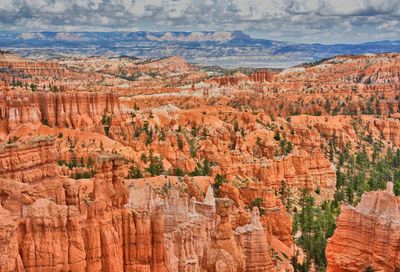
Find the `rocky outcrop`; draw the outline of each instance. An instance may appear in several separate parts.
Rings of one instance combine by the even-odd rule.
[[[266,236],[264,232],[264,228],[260,221],[260,214],[258,208],[254,207],[252,211],[251,218],[251,223],[243,226],[238,227],[235,231],[239,243],[243,249],[243,252],[246,258],[245,271],[275,271],[274,265],[272,261],[269,245],[267,241]]]
[[[0,272],[20,271],[24,271],[23,263],[19,255],[18,240],[18,222],[16,217],[13,217],[11,213],[5,209],[0,205],[0,253],[1,251],[0,260]]]
[[[96,125],[101,127],[105,124],[100,123],[104,114],[111,117],[118,118],[121,111],[118,99],[114,94],[76,93],[51,93],[47,92],[25,93],[11,93],[13,94],[2,93],[0,97],[0,121],[6,130],[4,133],[9,133],[15,130],[18,126],[31,123],[36,124],[42,123],[51,126],[64,127],[78,129],[85,129]]]
[[[295,200],[300,190],[307,189],[318,203],[333,198],[336,186],[336,170],[334,165],[340,152],[349,147],[350,153],[362,147],[370,154],[374,148],[394,148],[400,145],[398,112],[398,55],[387,54],[378,56],[338,57],[322,63],[289,69],[277,74],[273,71],[260,70],[249,76],[239,73],[215,77],[208,71],[190,65],[177,56],[153,61],[121,57],[65,58],[59,62],[66,70],[47,64],[10,56],[4,57],[0,63],[0,265],[0,271],[194,271],[291,271],[290,257],[293,253],[292,217],[283,203],[291,196]],[[357,208],[343,206],[336,233],[329,242],[327,253],[330,271],[361,271],[369,265],[377,270],[392,271],[398,267],[398,199],[388,192],[367,193]],[[288,198],[276,195],[286,190]],[[256,202],[260,209],[249,211]]]
[[[244,253],[236,242],[234,236],[233,226],[231,220],[231,213],[233,204],[232,200],[226,198],[224,199],[217,199],[216,204],[216,211],[219,216],[219,221],[212,235],[212,243],[209,250],[207,250],[207,263],[206,270],[217,272],[222,271],[244,271],[246,262]]]
[[[285,207],[279,198],[275,196],[274,192],[271,190],[267,190],[263,192],[263,200],[264,214],[261,218],[261,221],[268,231],[269,242],[273,240],[271,239],[275,237],[280,241],[289,248],[291,248],[293,243],[292,232],[292,219],[291,215],[287,212]]]
[[[362,196],[361,201],[356,208],[347,206],[342,206],[336,229],[333,236],[329,239],[326,252],[328,263],[327,271],[343,272],[348,271],[364,271],[367,267],[371,267],[375,271],[396,271],[400,269],[400,198],[393,195],[392,184],[388,182],[388,191],[383,191],[369,192]]]
[[[0,246],[6,254],[0,258],[0,263],[4,264],[1,271],[13,271],[18,268],[22,271],[139,271],[170,271],[166,268],[166,260],[163,245],[163,215],[156,210],[151,213],[143,212],[137,213],[123,207],[127,200],[127,188],[122,185],[123,176],[120,168],[123,162],[113,155],[106,155],[99,158],[97,165],[98,173],[94,179],[87,182],[83,182],[64,179],[53,181],[57,197],[45,196],[40,192],[35,191],[33,185],[29,187],[16,187],[20,194],[8,192],[6,187],[0,188],[6,194],[2,201],[2,205],[13,211],[11,214],[2,208],[1,214],[9,219],[1,221],[1,232],[3,236]],[[20,208],[9,204],[16,200],[18,197]],[[19,222],[14,220],[13,216],[19,218]],[[12,239],[7,239],[10,235],[14,235]],[[21,194],[27,195],[21,198]]]
[[[382,138],[387,141],[391,143],[395,146],[400,146],[400,125],[398,121],[393,119],[389,120],[374,120],[373,124],[370,125],[371,128],[376,128],[379,132],[380,133]]]
[[[63,127],[72,127],[76,129],[89,127],[99,123],[101,119],[105,114],[111,118],[120,113],[119,102],[117,96],[110,94],[73,93],[54,94],[44,93],[38,95],[40,112],[41,112],[42,120],[47,120],[48,124],[52,126]]]
[[[64,68],[60,66],[58,62],[42,61],[38,61],[26,59],[14,54],[9,52],[1,51],[0,54],[0,67],[7,67],[8,71],[6,72],[16,72],[23,76],[32,75],[46,75],[59,76],[66,72]]]
[[[96,175],[93,179],[74,180],[64,177],[39,177],[18,179],[21,175],[7,176],[10,180],[0,180],[0,248],[3,253],[0,257],[1,271],[180,271],[275,271],[265,229],[260,222],[258,211],[254,209],[252,222],[241,226],[235,218],[233,224],[231,213],[238,214],[231,199],[214,199],[212,187],[208,185],[203,202],[177,191],[176,186],[185,186],[178,180],[176,185],[166,183],[160,188],[167,188],[167,193],[124,182],[123,158],[115,154],[102,154],[97,157],[95,165]],[[32,164],[27,169],[42,168],[41,164]],[[32,145],[32,150],[39,152],[38,146]],[[24,172],[21,167],[14,171]],[[46,152],[55,153],[51,148]],[[46,146],[51,146],[50,141]]]
[[[216,83],[220,86],[234,85],[238,85],[241,80],[239,77],[231,76],[224,76],[220,77],[214,78],[211,80]]]
[[[336,182],[336,175],[333,167],[329,161],[320,152],[313,155],[304,154],[294,154],[278,160],[265,161],[258,164],[249,163],[247,165],[237,157],[233,156],[229,157],[225,156],[218,160],[222,173],[233,179],[236,176],[250,176],[257,177],[260,182],[268,188],[273,188],[278,189],[284,180],[291,188],[298,189],[305,188],[310,190],[314,190],[318,188],[325,189],[327,196],[333,193]]]
[[[398,54],[380,54],[378,55],[348,56],[340,56],[332,58],[316,65],[292,68],[284,71],[276,76],[274,82],[279,82],[281,88],[286,88],[291,91],[295,91],[296,86],[299,90],[304,87],[319,86],[323,87],[321,91],[328,91],[330,87],[341,90],[346,89],[350,89],[356,85],[360,85],[360,88],[354,87],[362,91],[366,90],[368,91],[380,89],[391,89],[399,84],[398,66],[400,65],[400,59]]]
[[[15,180],[21,182],[32,182],[39,181],[45,178],[52,178],[56,176],[58,172],[55,164],[56,160],[55,151],[54,138],[50,137],[38,136],[23,143],[19,142],[3,144],[0,148],[0,177]]]
[[[336,182],[336,173],[333,165],[320,148],[326,143],[317,129],[309,128],[299,121],[293,125],[279,122],[275,126],[279,124],[282,129],[281,133],[291,145],[290,153],[282,154],[281,142],[274,139],[274,131],[268,130],[263,127],[260,120],[264,118],[266,123],[271,121],[261,114],[256,116],[246,113],[236,115],[239,125],[246,133],[235,132],[233,126],[218,115],[218,111],[209,110],[208,117],[206,111],[198,110],[183,110],[170,106],[152,111],[153,118],[147,124],[147,133],[142,132],[146,122],[138,115],[132,120],[133,130],[141,134],[130,140],[129,145],[133,146],[137,152],[148,146],[156,153],[162,155],[167,168],[172,167],[181,169],[187,173],[193,172],[200,158],[215,162],[210,175],[214,176],[218,174],[224,175],[228,180],[240,179],[256,181],[268,188],[278,189],[284,181],[289,187],[295,190],[307,189],[313,191],[319,188],[322,192],[323,198],[332,197]],[[179,128],[187,127],[178,132]],[[121,142],[124,138],[118,138]],[[198,135],[193,135],[194,131]],[[151,132],[151,142],[149,136]]]
[[[250,77],[251,80],[257,82],[269,82],[273,80],[274,74],[271,72],[267,70],[261,70],[251,74]]]

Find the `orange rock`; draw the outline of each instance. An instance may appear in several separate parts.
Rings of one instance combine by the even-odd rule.
[[[177,56],[155,60],[138,60],[127,58],[81,57],[50,61],[36,61],[1,52],[0,58],[0,162],[0,271],[291,271],[290,259],[292,248],[291,216],[275,194],[284,182],[293,193],[306,188],[313,194],[319,188],[318,201],[332,198],[336,187],[335,160],[328,159],[332,145],[341,150],[347,146],[353,151],[365,145],[367,152],[372,152],[372,142],[382,142],[382,148],[400,147],[398,114],[399,54],[386,54],[359,56],[340,56],[314,66],[297,67],[278,72],[261,69],[249,76],[239,72],[229,76],[213,77]],[[328,271],[362,271],[368,264],[383,271],[393,271],[399,262],[396,198],[389,193],[368,193],[357,208],[343,207],[336,231],[327,248]],[[159,177],[148,172],[150,155],[159,157],[165,169]],[[264,214],[260,217],[255,207],[251,213],[248,206],[257,198],[261,198]],[[216,173],[227,179],[218,189],[220,199],[213,196]],[[130,167],[138,167],[145,177],[136,179],[127,178]],[[203,172],[209,176],[188,177]],[[210,167],[202,167],[207,159]],[[86,170],[85,178],[79,175]]]
[[[326,251],[328,264],[327,271],[363,271],[369,266],[375,270],[380,271],[395,271],[400,268],[400,225],[398,219],[400,215],[400,198],[393,195],[392,189],[389,184],[389,191],[379,191],[366,193],[362,196],[361,201],[356,208],[347,206],[342,206],[336,229],[333,236],[329,239]]]
[[[237,238],[241,246],[246,257],[246,264],[245,271],[276,271],[273,264],[271,255],[271,251],[265,235],[263,226],[260,221],[260,216],[258,208],[254,207],[252,211],[252,215],[251,224],[246,225],[238,227],[235,231],[238,237]]]

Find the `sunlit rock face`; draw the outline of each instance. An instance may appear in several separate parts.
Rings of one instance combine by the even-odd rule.
[[[394,54],[338,57],[319,64],[281,71],[259,70],[246,70],[229,73],[208,70],[190,64],[182,58],[144,59],[93,57],[66,58],[49,61],[28,60],[9,53],[0,54],[0,271],[137,271],[141,272],[160,271],[214,272],[233,271],[294,271],[290,260],[296,248],[293,241],[292,222],[300,192],[306,189],[318,203],[333,199],[336,188],[336,158],[333,150],[354,152],[364,147],[369,155],[377,143],[382,150],[400,147],[398,77],[399,56]],[[395,271],[399,264],[398,225],[399,201],[389,185],[388,191],[366,193],[356,208],[343,206],[335,234],[330,240],[326,251],[329,271],[363,271],[368,265],[379,271]],[[366,75],[360,74],[359,67],[363,67]]]
[[[329,241],[326,250],[328,262],[328,271],[364,271],[367,267],[371,267],[376,271],[397,271],[400,267],[400,198],[393,195],[393,184],[389,183],[386,191],[382,191],[370,192],[363,195],[359,204],[355,207],[342,206],[341,213],[338,220],[338,225],[333,236]]]
[[[62,128],[69,127],[80,130],[90,129],[94,130],[99,128],[102,116],[106,114],[113,115],[116,119],[120,118],[120,110],[118,98],[114,94],[76,93],[38,93],[30,94],[28,93],[7,93],[0,94],[0,110],[1,114],[0,119],[5,124],[3,133],[10,133],[20,126],[26,124],[37,124],[44,123],[48,125]]]
[[[45,166],[51,162],[34,161],[29,164],[20,164],[18,168],[7,167],[13,170],[12,175],[5,175],[0,183],[1,201],[0,214],[2,218],[0,228],[2,236],[0,247],[4,253],[0,259],[1,271],[192,271],[275,271],[265,229],[261,223],[258,209],[254,208],[251,214],[251,222],[242,226],[231,223],[231,217],[238,212],[230,199],[216,199],[210,184],[205,188],[203,201],[199,201],[177,189],[175,182],[182,183],[176,177],[168,178],[160,177],[164,185],[170,186],[165,194],[161,194],[148,185],[135,187],[135,180],[124,182],[124,164],[121,156],[113,154],[100,154],[96,160],[96,175],[91,179],[75,180],[62,176],[56,171],[47,176],[40,175]],[[54,156],[54,140],[45,140],[25,144],[27,146],[13,151],[22,158],[27,149],[34,157],[41,152],[41,148],[47,148],[47,154]],[[157,177],[148,179],[150,184],[157,182]],[[9,150],[5,149],[3,156],[10,156]],[[28,174],[26,169],[30,169],[36,175]]]

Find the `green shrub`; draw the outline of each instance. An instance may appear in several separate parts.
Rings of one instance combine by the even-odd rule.
[[[130,179],[134,179],[143,178],[143,174],[141,173],[140,168],[136,166],[132,166],[129,170],[128,174],[128,178]]]
[[[150,162],[149,167],[145,169],[145,170],[151,174],[151,176],[155,176],[160,175],[164,172],[165,172],[165,169],[164,169],[162,157],[159,157],[154,155],[150,155]]]
[[[199,162],[198,162],[194,171],[190,173],[190,176],[207,176],[210,174],[211,170],[211,166],[216,165],[216,163],[215,162],[211,162],[206,159],[205,159],[202,164]]]
[[[279,131],[275,131],[274,139],[277,141],[280,141],[281,140],[280,133]]]
[[[219,196],[219,192],[220,188],[221,185],[228,182],[226,178],[224,178],[226,177],[219,174],[217,174],[214,179],[214,183],[213,186],[214,192],[216,196]]]
[[[41,122],[42,124],[48,126],[49,126],[49,123],[48,119],[44,118],[41,120]]]
[[[179,136],[176,137],[177,143],[179,150],[183,150],[184,145],[183,142]]]
[[[110,129],[112,118],[112,117],[105,114],[103,114],[102,119],[101,121],[103,126],[104,130],[106,136],[109,136]]]
[[[185,174],[185,173],[181,168],[177,167],[177,168],[170,169],[172,170],[170,171],[173,176],[184,176]]]

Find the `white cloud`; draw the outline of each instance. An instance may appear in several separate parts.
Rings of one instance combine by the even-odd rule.
[[[392,20],[381,24],[376,29],[383,30],[400,31],[400,21],[398,20]]]
[[[161,0],[146,1],[144,0],[134,0],[136,1],[132,1],[128,6],[126,0],[125,3],[122,3],[123,6],[126,7],[130,15],[140,18],[154,15],[154,10],[161,9],[163,8],[163,1]]]
[[[43,6],[43,8],[41,10],[45,12],[53,13],[57,14],[58,13],[63,13],[67,10],[67,6],[64,3],[60,2],[55,2],[55,3]]]
[[[269,16],[281,16],[284,12],[284,6],[282,1],[272,0],[253,0],[245,1],[239,0],[235,0],[231,2],[238,10],[238,15],[246,19],[251,20],[260,20],[265,18]]]
[[[287,40],[308,41],[325,41],[329,42],[344,41],[350,41],[355,37],[389,37],[396,38],[393,33],[399,33],[400,9],[400,0],[203,0],[51,0],[0,0],[0,30],[32,31],[41,30],[56,30],[60,31],[83,30],[161,30],[243,30],[265,38],[276,37]]]
[[[321,1],[319,0],[300,0],[296,1],[291,1],[288,9],[293,13],[311,13],[319,11],[319,10],[321,7]]]
[[[323,6],[321,10],[321,14],[328,15],[337,15],[341,16],[346,15],[359,15],[364,16],[380,14],[385,13],[390,13],[395,11],[400,8],[400,4],[398,0],[351,0],[353,1],[345,0],[327,0],[323,1],[322,0]]]

